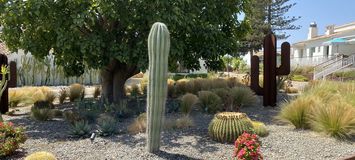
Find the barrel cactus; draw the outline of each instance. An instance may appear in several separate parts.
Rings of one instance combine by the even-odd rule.
[[[208,130],[210,136],[216,141],[224,143],[226,142],[231,143],[235,141],[242,133],[246,131],[247,132],[251,131],[252,127],[253,127],[251,121],[247,116],[245,113],[233,112],[222,112],[216,114],[211,122],[210,122]]]
[[[33,153],[25,158],[25,160],[56,160],[56,157],[51,153],[43,151],[39,151],[41,152],[37,152]]]
[[[165,110],[165,103],[167,95],[167,84],[168,74],[167,76],[168,68],[168,56],[170,48],[170,35],[168,30],[165,24],[156,21],[153,25],[150,31],[148,39],[149,69],[147,95],[147,135],[147,152],[155,152],[159,150],[160,144],[160,139]]]

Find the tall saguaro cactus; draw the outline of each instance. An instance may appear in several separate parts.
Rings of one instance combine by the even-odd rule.
[[[277,91],[276,80],[276,76],[284,75],[288,75],[290,72],[290,45],[288,42],[284,42],[281,46],[281,65],[277,68],[277,56],[276,49],[277,45],[275,35],[269,33],[264,39],[264,45],[263,43],[264,51],[264,58],[263,65],[264,63],[263,84],[263,88],[259,86],[259,57],[253,56],[251,60],[251,88],[259,95],[263,95],[263,106],[276,106]]]
[[[165,106],[167,94],[167,86],[168,58],[170,47],[170,35],[168,30],[165,24],[156,21],[153,25],[150,31],[148,39],[149,69],[149,78],[147,92],[147,135],[148,133],[147,142],[147,148],[148,152],[155,152],[159,150],[160,144],[160,139],[165,110]]]

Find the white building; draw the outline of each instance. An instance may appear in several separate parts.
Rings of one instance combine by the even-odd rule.
[[[321,63],[326,61],[337,55],[342,55],[351,56],[355,55],[355,22],[350,23],[338,26],[332,25],[327,26],[326,30],[324,35],[318,34],[317,24],[314,22],[310,24],[307,40],[301,41],[293,44],[291,54],[291,66],[299,65],[303,65],[314,66]]]

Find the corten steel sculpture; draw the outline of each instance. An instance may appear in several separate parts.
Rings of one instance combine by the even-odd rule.
[[[9,88],[13,88],[17,87],[17,65],[15,61],[10,61],[9,65],[10,73],[11,73],[10,76],[10,81],[8,82],[8,86]]]
[[[0,111],[3,115],[4,114],[9,111],[8,104],[9,103],[8,100],[8,86],[6,86],[6,88],[3,93],[1,97],[0,98],[1,98],[0,103]],[[2,54],[0,54],[0,66],[5,65],[7,66],[8,64],[8,60],[6,55]],[[5,78],[9,78],[7,77],[2,77],[2,75],[0,75],[0,79]]]
[[[263,95],[263,106],[275,106],[276,104],[277,91],[276,80],[276,76],[287,75],[290,73],[290,45],[288,42],[284,42],[281,46],[281,65],[277,68],[276,60],[277,56],[276,49],[276,37],[272,34],[268,34],[264,39],[264,45],[263,43],[264,53],[264,59],[263,64],[264,68],[263,79],[263,88],[259,86],[259,56],[253,56],[251,60],[251,88],[255,93],[259,95]]]

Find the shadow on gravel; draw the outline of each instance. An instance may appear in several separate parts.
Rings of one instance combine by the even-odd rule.
[[[62,120],[43,121],[38,121],[30,119],[29,116],[20,116],[15,119],[8,120],[19,126],[21,126],[25,127],[25,130],[28,137],[32,139],[46,139],[50,142],[61,141],[68,140],[68,133],[67,133],[69,126],[66,122]]]
[[[158,156],[161,158],[169,160],[203,160],[201,159],[194,158],[184,155],[180,154],[170,153],[164,151],[160,151],[154,154]]]

